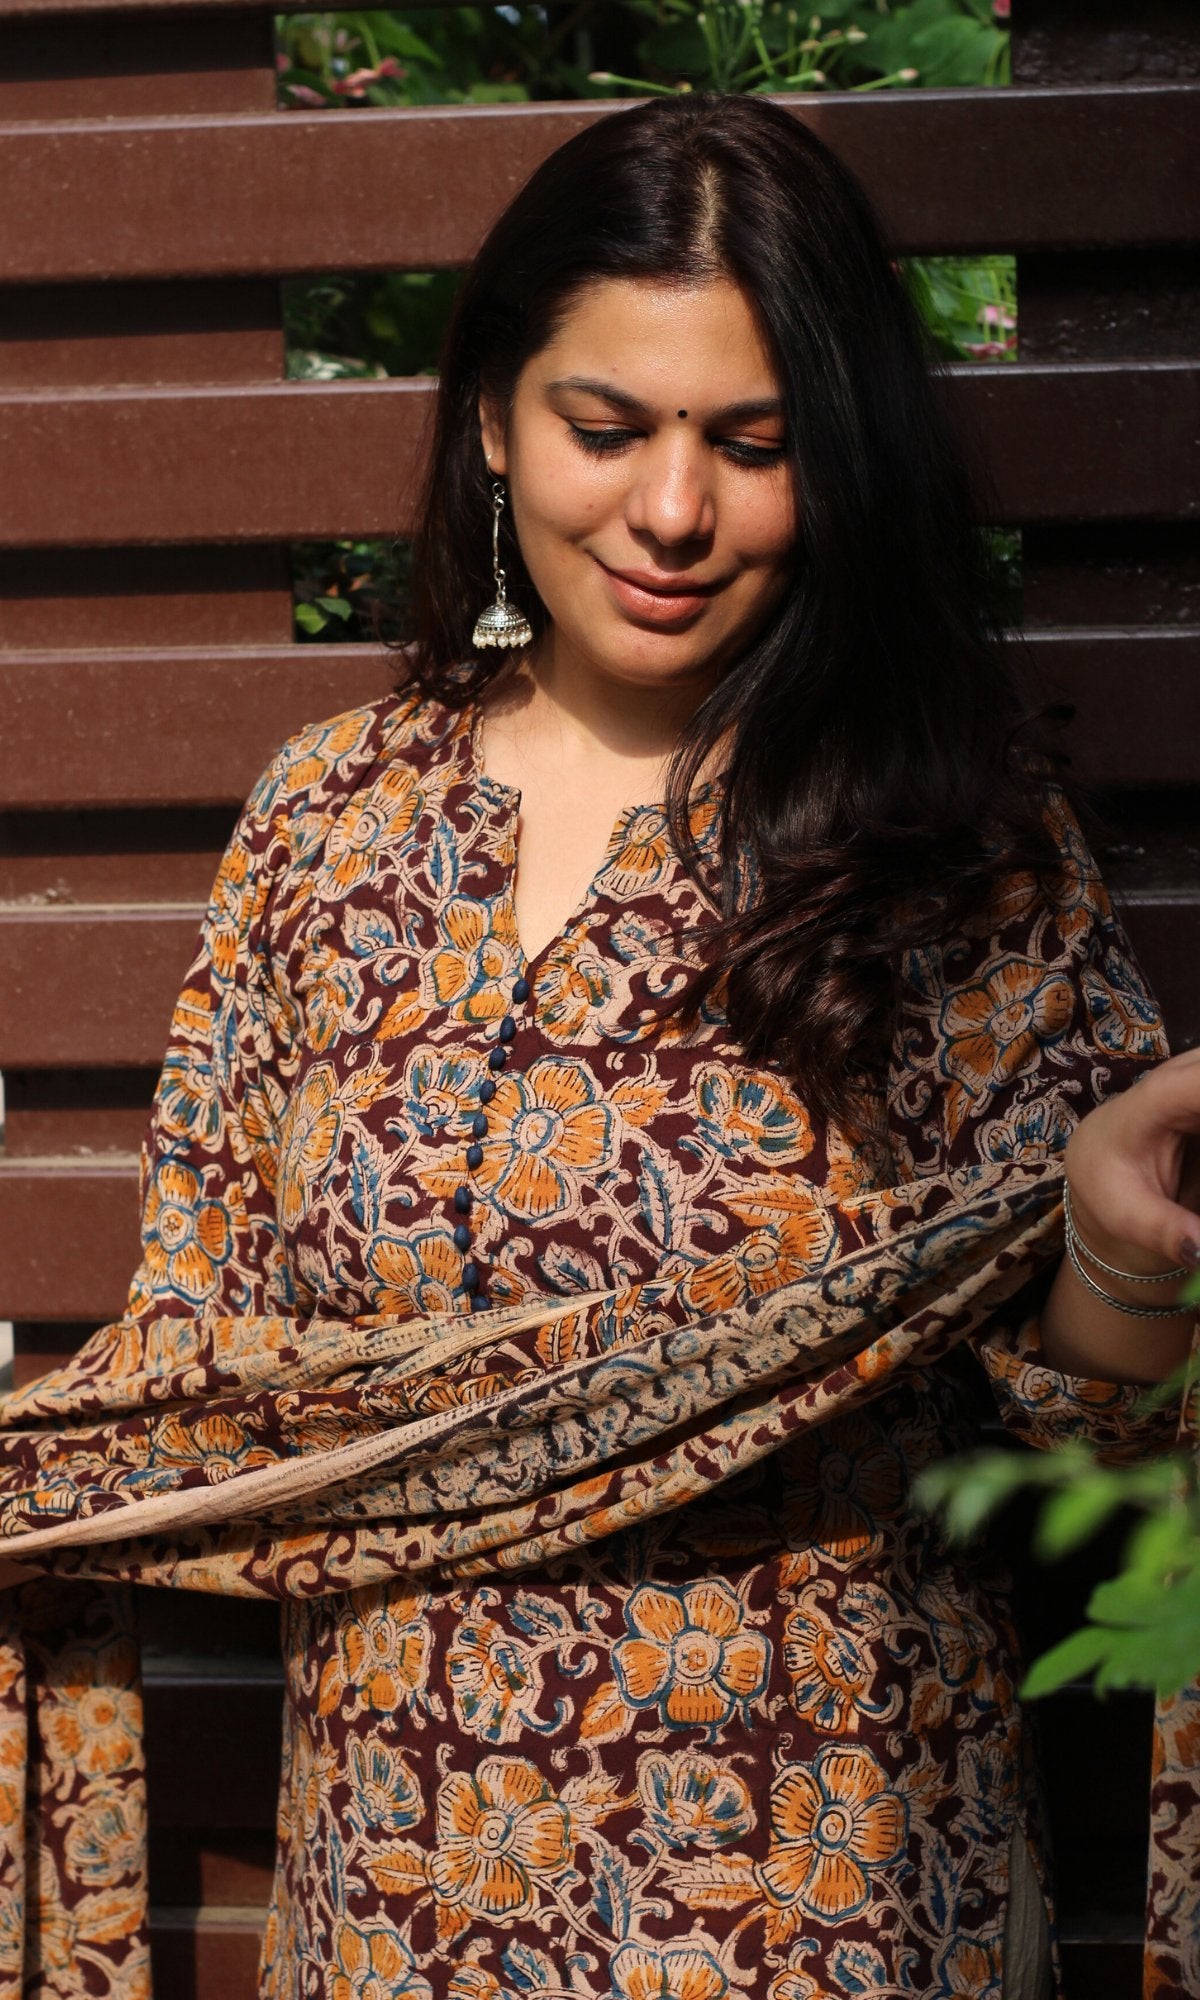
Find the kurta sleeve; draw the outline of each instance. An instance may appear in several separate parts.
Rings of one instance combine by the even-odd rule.
[[[1094,1106],[1126,1088],[1168,1052],[1160,1016],[1076,822],[1059,790],[1048,794],[1047,815],[1063,861],[1049,884],[1018,874],[1004,880],[977,921],[939,947],[911,952],[903,967],[901,1011],[888,1081],[890,1136],[899,1179],[1012,1161],[1030,1163],[1060,1155],[1076,1123]],[[1068,1376],[1049,1367],[1042,1358],[1036,1300],[1026,1297],[1023,1308],[996,1319],[980,1338],[979,1351],[1005,1423],[1033,1445],[1049,1447],[1082,1435],[1113,1458],[1169,1446],[1178,1434],[1178,1407],[1145,1412],[1141,1388]],[[1137,1321],[1130,1318],[1131,1353],[1137,1342]]]

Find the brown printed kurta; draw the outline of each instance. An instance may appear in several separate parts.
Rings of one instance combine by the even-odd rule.
[[[948,1174],[966,1191],[1006,1168],[1054,1160],[1077,1118],[1163,1052],[1160,1026],[1072,820],[1053,800],[1064,863],[1053,901],[1014,878],[970,932],[911,958],[879,1141],[860,1147],[806,1109],[780,1071],[747,1061],[716,1003],[685,1030],[676,1007],[712,913],[673,852],[658,806],[623,812],[593,882],[559,938],[526,964],[512,905],[519,796],[480,771],[473,715],[405,694],[307,731],[283,750],[251,799],[227,855],[176,1020],[145,1161],[144,1252],[128,1314],[182,1368],[196,1322],[388,1323],[613,1294],[588,1336],[620,1355],[627,1317],[644,1334],[738,1314],[792,1283],[835,1271],[887,1194]],[[831,1352],[819,1385],[829,1415],[749,1450],[727,1417],[733,1477],[641,1521],[631,1501],[617,1527],[539,1562],[534,1538],[507,1572],[470,1555],[347,1591],[285,1586],[286,1713],[277,1874],[261,1972],[264,2000],[521,2000],[833,2000],[860,1994],[1001,2000],[1010,1854],[1035,1817],[1002,1583],[910,1506],[913,1475],[970,1440],[970,1400],[960,1354],[879,1375],[879,1360]],[[1040,1363],[1035,1322],[1016,1309],[978,1343],[1007,1420],[1039,1445],[1083,1432],[1119,1455],[1168,1432],[1173,1418],[1134,1416],[1134,1391],[1061,1377]],[[566,1316],[528,1342],[464,1349],[410,1398],[417,1417],[462,1409],[573,1360],[584,1323]],[[178,1445],[245,1471],[248,1431],[216,1416]],[[712,853],[718,800],[705,789],[693,807],[700,847]]]

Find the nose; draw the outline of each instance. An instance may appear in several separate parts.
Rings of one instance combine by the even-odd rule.
[[[627,499],[627,518],[630,529],[649,536],[666,548],[710,538],[715,528],[715,501],[703,448],[685,434],[673,433],[652,441],[648,450],[639,455],[636,474]]]

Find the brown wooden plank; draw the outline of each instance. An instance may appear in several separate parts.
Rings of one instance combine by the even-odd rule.
[[[540,161],[569,136],[621,106],[604,100],[583,103],[295,112],[286,115],[31,121],[0,136],[0,268],[16,280],[453,267],[468,261],[494,217]],[[926,252],[1189,241],[1200,228],[1200,132],[1194,87],[1169,83],[1122,88],[836,93],[780,100],[838,150],[878,203],[897,249]],[[1095,199],[1096,160],[1105,161],[1105,199]]]
[[[9,473],[0,495],[0,543],[12,547],[88,544],[282,540],[402,534],[413,526],[432,390],[425,379],[210,388],[0,396],[0,449]],[[1155,361],[1131,364],[965,366],[955,369],[948,388],[959,419],[979,441],[990,470],[996,519],[1012,521],[1192,516],[1200,512],[1193,465],[1200,418],[1200,363]]]
[[[126,1155],[137,1152],[145,1132],[158,1073],[157,1063],[145,1069],[82,1068],[21,1070],[8,1065],[4,1073],[4,1153],[6,1157],[72,1156],[91,1157],[107,1153]]]
[[[174,5],[126,18],[106,12],[100,19],[83,17],[57,30],[46,21],[13,19],[0,12],[0,121],[228,113],[270,113],[276,105],[276,84],[271,17],[264,7],[215,23],[198,12],[179,15]]]
[[[231,808],[192,808],[186,811],[160,809],[38,812],[0,815],[0,908],[10,905],[61,910],[70,906],[205,905],[236,815]]]
[[[266,762],[288,735],[304,725],[384,694],[396,683],[399,660],[371,644],[314,645],[231,648],[41,650],[0,656],[0,711],[6,718],[0,745],[0,796],[13,808],[240,805]],[[1025,634],[1045,696],[1076,704],[1072,749],[1089,783],[1112,786],[1200,782],[1200,626],[1161,629],[1066,629]],[[52,765],[43,754],[49,740],[56,745]]]
[[[1027,634],[1039,684],[1049,699],[1070,701],[1076,712],[1070,735],[1071,753],[1080,777],[1091,785],[1107,787],[1200,784],[1200,626],[1184,625],[1153,630],[1061,629]]]
[[[0,742],[0,797],[11,807],[240,804],[272,754],[297,728],[385,694],[397,682],[399,662],[375,645],[313,645],[262,648],[47,651],[0,655],[0,711],[6,718]],[[56,746],[52,761],[44,755],[49,740]]]
[[[0,1005],[0,1067],[143,1066],[161,1058],[173,1005],[195,949],[200,912],[193,908],[174,909],[152,905],[124,910],[0,910],[0,960],[5,968]]]
[[[0,551],[0,647],[34,651],[48,647],[216,647],[278,644],[292,639],[293,609],[287,553],[282,547],[214,546]]]
[[[257,1967],[265,1908],[216,1905],[200,1909],[165,1906],[152,1907],[150,1922],[151,1969],[155,1992],[172,2000],[254,2000],[258,1992]]]
[[[129,1282],[140,1258],[136,1160],[115,1158],[97,1162],[0,1162],[0,1319],[99,1323],[120,1316],[127,1300]]]

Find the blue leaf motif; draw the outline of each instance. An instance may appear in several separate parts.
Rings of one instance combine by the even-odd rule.
[[[554,1974],[546,1959],[539,1951],[523,1943],[514,1943],[507,1948],[502,1957],[502,1968],[521,1990],[526,1992],[547,1989],[555,1983]]]
[[[351,1166],[351,1201],[355,1216],[364,1229],[374,1232],[378,1223],[379,1174],[368,1142],[364,1136],[356,1143]]]
[[[887,1969],[879,1951],[867,1943],[841,1942],[835,1946],[831,1955],[831,1968],[834,1980],[847,1996],[868,1994],[888,1985]]]
[[[539,1269],[549,1285],[556,1291],[562,1293],[601,1291],[606,1289],[604,1275],[596,1259],[586,1252],[570,1249],[560,1244],[554,1246],[539,1258]]]
[[[567,1632],[568,1623],[564,1610],[551,1600],[529,1591],[518,1591],[509,1605],[509,1614],[514,1624],[529,1636],[535,1636]]]
[[[957,1927],[960,1900],[958,1874],[947,1844],[943,1836],[935,1831],[931,1834],[926,1859],[926,1869],[928,1885],[928,1906],[934,1926],[940,1931],[951,1932]]]
[[[596,1914],[601,1924],[616,1938],[624,1938],[630,1929],[632,1896],[626,1864],[615,1851],[606,1847],[599,1853],[593,1882]]]

